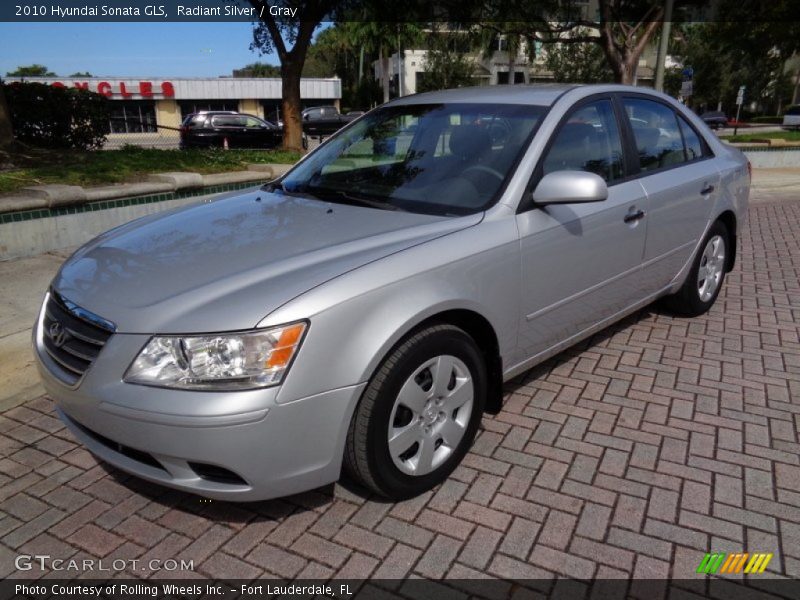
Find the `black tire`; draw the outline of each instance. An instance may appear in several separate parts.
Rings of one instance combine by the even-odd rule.
[[[441,324],[431,326],[410,335],[393,350],[374,374],[362,396],[349,426],[344,461],[345,471],[350,477],[377,494],[395,500],[400,500],[417,496],[444,481],[462,460],[472,444],[481,420],[487,396],[487,372],[482,354],[471,337],[462,330],[452,325]],[[471,375],[474,393],[471,414],[462,439],[448,457],[432,472],[418,476],[406,474],[395,465],[389,451],[388,435],[390,420],[396,399],[403,385],[415,371],[427,361],[443,354],[454,356],[462,361]]]
[[[730,245],[730,235],[726,226],[721,221],[716,221],[711,227],[703,240],[698,253],[693,262],[689,273],[683,285],[676,293],[664,298],[664,305],[671,311],[682,316],[692,317],[704,314],[712,307],[719,294],[724,282],[731,250]],[[711,239],[716,236],[720,236],[724,244],[724,263],[721,274],[721,278],[713,294],[705,301],[701,298],[699,288],[699,272],[704,250]]]

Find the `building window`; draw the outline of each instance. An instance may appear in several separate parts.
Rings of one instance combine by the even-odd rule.
[[[181,113],[181,122],[190,114],[202,111],[229,111],[238,112],[239,106],[239,100],[188,100],[179,102]]]
[[[157,132],[155,109],[155,102],[150,101],[124,100],[111,102],[111,112],[109,124],[109,129],[111,133],[136,133]]]

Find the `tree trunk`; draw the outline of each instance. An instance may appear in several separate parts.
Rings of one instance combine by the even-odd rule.
[[[282,106],[284,129],[283,149],[302,152],[302,107],[300,89],[300,85],[303,62],[288,57],[281,63],[282,89]]]
[[[4,84],[0,80],[0,149],[6,149],[10,148],[13,142],[13,133],[10,112],[5,97]]]
[[[382,86],[383,88],[383,102],[385,103],[390,100],[390,89],[389,66],[389,58],[385,56],[383,48],[380,48],[379,57],[383,78]]]

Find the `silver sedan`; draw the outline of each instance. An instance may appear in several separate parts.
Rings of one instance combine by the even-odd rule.
[[[267,186],[134,221],[96,238],[67,260],[47,291],[33,335],[42,378],[65,424],[88,449],[109,463],[150,481],[219,499],[254,500],[295,493],[335,481],[343,470],[373,492],[396,499],[414,496],[444,481],[467,453],[485,412],[501,409],[502,383],[658,298],[682,316],[701,315],[713,305],[735,260],[736,240],[747,211],[750,166],[739,151],[720,142],[697,116],[665,95],[625,86],[498,86],[420,94],[390,102],[357,119],[299,162],[288,174]]]

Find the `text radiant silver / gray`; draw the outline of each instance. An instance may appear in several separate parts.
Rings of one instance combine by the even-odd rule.
[[[47,294],[35,328],[34,343],[44,383],[71,432],[104,461],[151,481],[221,499],[254,500],[295,493],[337,480],[343,468],[367,488],[394,499],[416,495],[444,480],[466,454],[484,411],[499,409],[502,382],[661,296],[675,312],[690,316],[708,311],[734,261],[736,237],[746,216],[750,167],[740,151],[721,144],[697,116],[664,95],[624,86],[499,86],[422,94],[393,101],[358,119],[306,157],[283,178],[259,190],[225,197],[135,221],[102,235],[77,251],[62,267]]]

